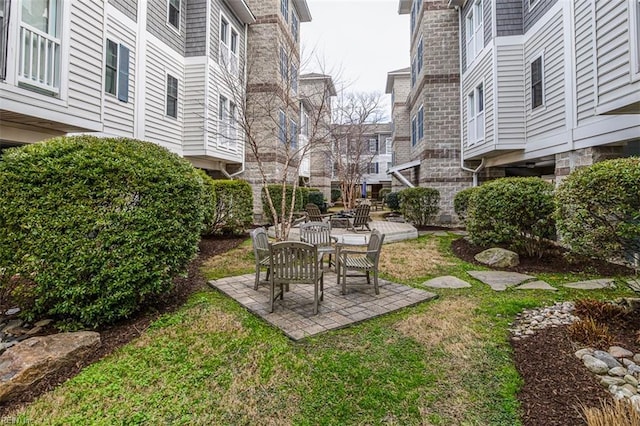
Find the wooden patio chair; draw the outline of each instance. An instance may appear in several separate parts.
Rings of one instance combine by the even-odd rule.
[[[326,214],[322,214],[318,206],[314,203],[308,203],[305,208],[307,215],[307,222],[324,222],[326,217],[330,221],[332,214],[328,213]]]
[[[256,267],[254,290],[258,290],[260,284],[269,284],[270,266],[270,246],[267,231],[262,227],[250,231],[253,247]],[[266,276],[265,280],[260,280],[260,276],[262,268],[266,268]]]
[[[324,255],[328,255],[329,268],[332,266],[332,257],[335,253],[335,247],[333,244],[338,240],[330,235],[331,227],[330,223],[324,222],[308,222],[300,225],[300,240],[307,243],[313,244],[317,248],[321,263]]]
[[[371,206],[366,203],[362,203],[356,207],[353,217],[350,221],[350,225],[348,229],[350,229],[356,232],[356,227],[359,227],[361,231],[365,228],[370,231],[371,230],[369,227],[368,222],[371,221],[370,212]]]
[[[367,282],[367,286],[371,284],[370,274],[373,273],[373,283],[375,294],[379,295],[378,278],[378,267],[380,254],[385,234],[381,234],[378,230],[374,229],[371,234],[366,251],[358,250],[339,249],[337,257],[337,277],[338,283],[341,287],[341,293],[346,295],[347,277],[360,276],[366,276]],[[349,270],[358,272],[354,274],[348,274]]]
[[[283,299],[284,291],[287,286],[294,284],[305,284],[314,286],[314,314],[318,313],[319,302],[323,299],[323,271],[318,258],[318,251],[314,245],[303,242],[297,242],[286,241],[271,244],[270,268],[271,272],[270,287],[270,312],[274,312],[274,303],[277,298]]]

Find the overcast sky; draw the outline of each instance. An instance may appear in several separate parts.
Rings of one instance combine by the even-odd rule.
[[[376,92],[384,93],[387,72],[409,66],[409,15],[398,15],[399,0],[307,0],[313,21],[301,24],[302,56],[313,57],[302,72],[325,72],[335,77],[338,82],[348,84],[344,91],[355,92]],[[387,110],[390,102],[388,94],[385,98]],[[319,66],[317,58],[325,64]]]

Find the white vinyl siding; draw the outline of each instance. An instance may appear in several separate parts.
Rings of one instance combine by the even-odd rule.
[[[212,106],[205,101],[206,67],[204,63],[194,63],[185,66],[184,103],[184,119],[183,147],[185,155],[205,155],[206,144],[205,141],[209,134],[215,137],[215,115],[212,110]],[[203,118],[208,116],[212,119],[210,121]]]
[[[525,80],[523,49],[522,44],[497,46],[495,54],[498,67],[496,74],[495,95],[495,125],[496,129],[495,140],[496,145],[507,145],[515,148],[520,147],[524,148],[525,140],[525,104],[524,100]],[[485,141],[491,140],[492,122],[492,117],[490,80],[485,80]]]
[[[593,2],[590,0],[577,0],[575,7],[575,41],[576,63],[576,104],[578,125],[583,124],[587,120],[594,116],[594,83],[593,38],[594,31],[592,18],[593,14]]]
[[[526,135],[528,140],[539,137],[549,137],[556,132],[563,131],[566,125],[565,102],[565,80],[564,67],[565,56],[571,54],[564,51],[563,37],[563,23],[562,10],[559,10],[540,33],[533,35],[525,45],[525,76],[526,80],[525,103],[527,109],[526,122]],[[543,89],[544,102],[542,106],[532,109],[532,88],[531,63],[542,55]]]

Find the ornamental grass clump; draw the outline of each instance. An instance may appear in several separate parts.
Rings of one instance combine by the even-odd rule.
[[[21,299],[29,302],[22,306],[22,314],[28,319],[55,315],[67,328],[94,327],[113,322],[130,315],[147,301],[172,289],[172,278],[185,270],[188,263],[195,255],[203,224],[205,201],[202,178],[187,161],[155,144],[129,139],[78,136],[56,138],[41,143],[7,150],[0,161],[0,269],[5,277],[26,277],[33,285],[21,286]]]
[[[615,259],[624,260],[637,268],[640,254],[640,157],[631,157],[605,161],[575,170],[563,180],[556,192],[556,216],[558,231],[563,243],[569,246],[573,253],[606,260]]]
[[[512,250],[524,255],[542,257],[545,251],[547,244],[546,240],[554,238],[555,232],[553,217],[554,206],[553,185],[538,178],[527,178],[516,177],[498,179],[485,183],[472,192],[469,202],[466,221],[467,230],[473,243],[482,246],[505,246]]]

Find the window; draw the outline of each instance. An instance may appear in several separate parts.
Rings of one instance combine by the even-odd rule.
[[[237,31],[231,27],[228,20],[221,16],[220,25],[220,62],[228,72],[237,77],[239,70],[238,48],[239,40],[239,35]]]
[[[414,56],[411,63],[411,85],[412,87],[415,85],[417,77],[416,69],[417,65],[416,56]]]
[[[392,139],[391,137],[387,137],[385,141],[385,154],[391,154],[392,152]]]
[[[290,69],[291,67],[290,74],[290,82],[291,88],[294,93],[297,93],[298,87],[298,72],[297,65],[293,63],[292,63]]]
[[[168,0],[168,23],[172,26],[179,31],[180,27],[180,0]]]
[[[417,141],[417,125],[416,116],[414,116],[411,121],[411,142],[412,146],[415,146]]]
[[[129,49],[122,45],[119,45],[114,41],[107,39],[106,47],[105,70],[105,93],[117,95],[119,100],[124,102],[128,102],[128,91],[129,87],[128,83],[129,75]]]
[[[21,1],[21,21],[20,23],[18,81],[55,95],[59,94],[60,84],[61,52],[61,26],[62,6],[66,3],[60,0],[40,0],[38,1]],[[8,17],[4,15],[3,20],[5,24]],[[7,1],[5,0],[4,6],[0,8],[5,9]]]
[[[466,19],[466,63],[468,67],[481,51],[484,46],[483,8],[482,0],[475,0],[471,7]]]
[[[293,149],[297,148],[298,135],[297,124],[294,120],[290,120],[289,135],[289,143],[291,148]]]
[[[283,144],[287,143],[286,130],[286,116],[284,111],[283,110],[279,110],[279,120],[278,135],[279,141]]]
[[[289,1],[287,0],[280,0],[281,12],[286,22],[287,21],[288,23],[288,17]]]
[[[287,54],[286,50],[284,46],[280,46],[280,73],[283,80],[286,81],[288,80],[288,61]]]
[[[291,18],[291,29],[292,35],[295,41],[298,41],[299,35],[299,20],[296,13],[292,9]]]
[[[418,110],[417,119],[417,140],[421,140],[424,136],[424,109],[422,105],[421,105]]]
[[[418,12],[419,12],[422,1],[423,0],[413,0],[412,3],[410,22],[411,22],[411,34],[414,34],[413,33],[416,28],[416,26],[418,18]]]
[[[544,57],[540,56],[531,63],[531,92],[532,110],[544,104],[543,77],[543,58]]]
[[[421,71],[423,67],[423,40],[421,36],[419,43],[418,42],[417,55],[417,73],[418,75]]]
[[[6,75],[7,46],[7,31],[2,30],[0,33],[0,80],[4,80]],[[4,29],[8,27],[9,10],[10,2],[6,0],[0,0],[0,29]]]
[[[301,115],[301,134],[307,136],[308,136],[309,132],[309,118],[307,113],[303,111]]]
[[[635,72],[640,74],[640,0],[634,1],[635,9],[635,27],[634,25],[635,31],[635,39],[632,41],[631,46],[635,45],[635,49],[631,50],[635,53]]]
[[[177,119],[177,115],[178,85],[178,79],[168,74],[167,75],[166,103],[166,115]]]
[[[219,98],[218,122],[219,128],[218,141],[219,147],[231,148],[235,148],[237,134],[236,127],[236,105],[221,94]]]
[[[368,173],[371,174],[377,174],[379,171],[379,165],[377,162],[373,162],[368,164]]]
[[[371,140],[370,138],[368,142],[369,146],[369,152],[374,154],[377,153],[378,149],[377,139],[372,138]]]
[[[484,138],[484,97],[483,84],[479,84],[468,96],[468,141],[469,145],[472,145],[483,140]]]

